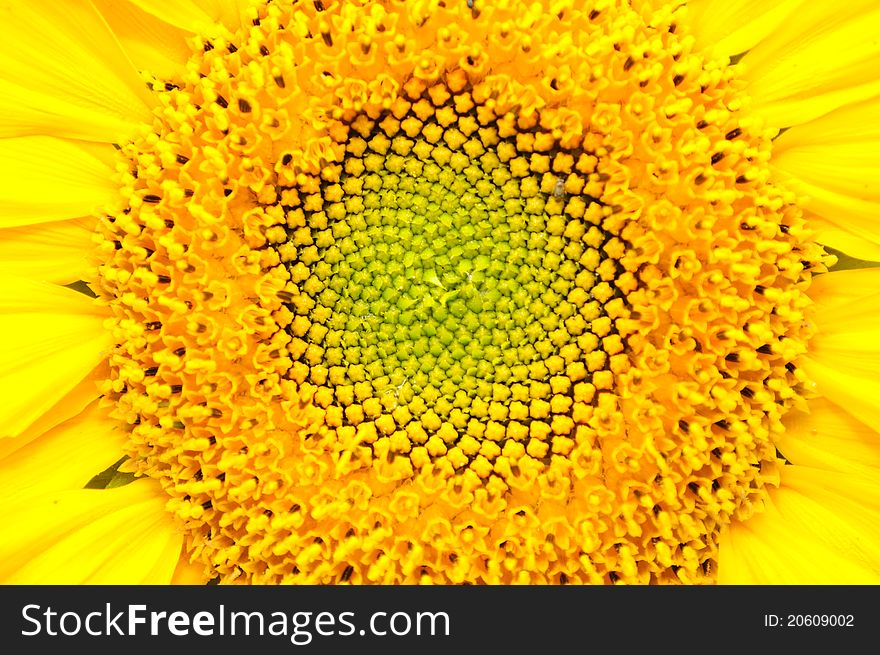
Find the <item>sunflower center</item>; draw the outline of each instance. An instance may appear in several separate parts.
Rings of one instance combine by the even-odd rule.
[[[606,361],[596,330],[607,334],[609,323],[601,308],[613,296],[614,262],[604,265],[601,250],[610,239],[598,224],[602,213],[597,199],[583,192],[597,159],[581,149],[563,149],[551,133],[539,129],[540,116],[517,120],[513,113],[479,122],[486,105],[475,103],[469,90],[437,84],[414,103],[402,99],[374,119],[360,113],[350,122],[339,181],[323,181],[319,192],[305,198],[301,208],[288,208],[289,240],[278,248],[301,292],[292,302],[292,379],[315,386],[314,401],[327,410],[327,424],[370,445],[382,455],[406,455],[417,468],[432,458],[446,457],[456,470],[470,464],[480,477],[487,477],[508,440],[525,444],[530,455],[547,457],[553,435],[567,435],[572,431],[573,384],[585,381]]]
[[[805,287],[821,258],[790,195],[768,183],[769,138],[750,120],[730,67],[692,52],[676,6],[599,3],[586,11],[564,2],[549,8],[455,3],[336,3],[324,1],[253,6],[238,33],[199,43],[180,79],[154,83],[162,104],[151,127],[121,150],[120,189],[127,207],[102,225],[100,292],[114,312],[117,343],[105,392],[130,431],[131,469],[162,481],[196,558],[224,581],[291,582],[711,582],[719,531],[733,517],[748,518],[779,465],[771,437],[786,409],[799,401],[802,376],[795,363],[809,336]]]

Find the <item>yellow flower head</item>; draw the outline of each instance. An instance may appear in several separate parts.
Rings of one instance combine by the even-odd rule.
[[[709,39],[722,17],[706,7],[722,3],[619,0],[531,2],[268,0],[233,8],[205,23],[148,2],[94,4],[141,69],[149,111],[120,110],[106,126],[85,120],[29,142],[93,168],[69,202],[78,230],[93,236],[89,279],[95,300],[61,293],[57,303],[73,302],[83,324],[67,330],[83,352],[59,397],[49,396],[10,432],[38,440],[59,421],[40,419],[94,367],[103,400],[89,410],[114,430],[114,465],[96,487],[127,483],[162,499],[158,515],[183,537],[184,558],[201,576],[225,583],[698,583],[734,580],[757,540],[742,535],[801,503],[821,481],[811,465],[857,474],[876,502],[877,435],[863,423],[878,413],[874,402],[840,386],[827,356],[854,325],[835,323],[832,302],[865,302],[842,292],[855,274],[859,289],[878,278],[866,271],[824,274],[835,260],[819,243],[848,247],[860,229],[829,227],[839,189],[807,200],[809,156],[784,157],[812,135],[835,134],[847,112],[864,112],[880,89],[830,97],[823,87],[802,101],[772,87],[777,70],[741,69],[767,36],[801,3],[776,1],[766,13],[744,7],[726,38]],[[823,410],[871,453],[862,464],[827,465]],[[136,54],[146,45],[131,36],[135,16],[184,50],[164,58]],[[876,575],[878,539],[851,576]],[[746,544],[724,573],[723,549],[736,539]],[[34,238],[28,227],[8,227],[9,240]],[[63,218],[52,205],[35,224]],[[18,327],[47,331],[31,318]],[[84,137],[116,147],[82,146]]]

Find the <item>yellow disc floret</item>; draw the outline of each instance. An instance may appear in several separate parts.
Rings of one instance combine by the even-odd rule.
[[[116,348],[105,393],[130,431],[129,470],[160,480],[185,530],[192,558],[225,582],[526,583],[712,581],[720,527],[751,514],[781,465],[772,442],[784,412],[798,401],[802,379],[797,363],[809,335],[807,285],[824,256],[806,232],[793,196],[768,182],[769,136],[749,116],[731,66],[695,54],[675,4],[639,2],[344,2],[256,3],[238,33],[199,42],[180,79],[152,82],[163,104],[140,136],[120,148],[120,184],[127,208],[102,222],[97,287],[112,311]]]

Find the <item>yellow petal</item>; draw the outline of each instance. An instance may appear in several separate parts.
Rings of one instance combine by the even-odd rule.
[[[0,139],[0,227],[12,227],[79,217],[89,215],[114,202],[119,188],[112,179],[113,170],[90,149],[72,141],[41,136],[31,136],[16,138]]]
[[[178,80],[192,51],[186,41],[192,34],[162,20],[138,7],[135,3],[116,0],[92,0],[107,22],[136,68],[164,80]]]
[[[4,314],[22,314],[50,312],[74,315],[80,314],[104,317],[107,311],[99,308],[94,299],[65,287],[23,279],[12,276],[3,276],[0,280],[0,311]]]
[[[242,13],[249,4],[248,0],[183,0],[172,3],[161,0],[129,0],[134,4],[153,15],[170,24],[193,33],[205,35],[210,37],[217,33],[218,28],[224,26],[230,30],[238,28],[241,24]]]
[[[880,472],[880,434],[873,428],[859,421],[825,398],[818,398],[809,400],[808,412],[792,411],[784,419],[785,433],[775,440],[776,446],[786,459],[795,464],[821,469],[844,471],[857,470],[870,475],[873,468]]]
[[[752,48],[768,35],[775,31],[780,25],[804,0],[773,0],[758,2],[751,0],[692,0],[687,3],[689,20],[699,48],[724,56],[738,55]]]
[[[52,492],[18,502],[4,502],[4,537],[0,541],[0,582],[7,584],[169,584],[180,556],[182,537],[171,516],[163,510],[167,497],[153,480],[139,480],[117,489]]]
[[[207,13],[219,22],[231,29],[235,29],[239,27],[243,24],[243,14],[250,4],[250,0],[193,0]]]
[[[80,414],[100,395],[100,382],[107,379],[109,372],[109,364],[105,361],[90,372],[70,391],[61,398],[48,410],[13,439],[7,438],[0,438],[0,459],[4,458],[27,445],[62,423]],[[0,436],[9,436],[6,431],[2,429]]]
[[[810,229],[814,232],[816,242],[835,249],[857,259],[873,262],[880,262],[880,245],[874,241],[872,232],[866,231],[851,221],[837,221],[833,223],[808,212],[805,215],[808,221]],[[846,227],[842,227],[842,223],[847,223]]]
[[[839,271],[814,277],[809,288],[808,294],[815,303],[824,310],[820,317],[826,321],[834,317],[834,307],[844,307],[880,291],[880,268],[865,268],[859,269]],[[843,315],[842,319],[847,320],[848,316]]]
[[[14,501],[29,495],[66,490],[81,489],[96,475],[115,463],[122,457],[126,438],[117,421],[110,419],[107,410],[100,408],[96,400],[81,414],[57,426],[31,443],[0,460],[0,497],[7,501]]]
[[[810,342],[808,354],[801,363],[806,374],[815,384],[815,391],[868,425],[880,425],[880,378],[876,373],[880,368],[880,294],[877,290],[878,269],[858,269],[847,271],[829,273],[818,277],[809,295],[818,302],[814,317],[817,333]]]
[[[880,382],[876,378],[880,357],[877,346],[866,346],[865,338],[877,338],[865,332],[855,330],[848,334],[839,334],[829,337],[817,338],[817,352],[811,353],[811,357],[804,362],[804,368],[810,378],[815,381],[816,391],[861,421],[870,424],[876,424],[880,416]],[[853,338],[858,345],[851,346],[846,342]]]
[[[805,207],[828,222],[852,234],[873,241],[873,248],[880,248],[880,119],[880,96],[871,100],[847,106],[786,131],[774,141],[771,164],[777,175],[793,190],[807,197]],[[846,243],[829,241],[826,237],[822,243],[851,254],[845,247]]]
[[[876,36],[880,30],[880,7],[875,0],[851,0],[844,3],[820,2],[805,2],[776,29],[746,54],[742,61],[754,110],[772,126],[782,128],[804,123],[845,105],[862,101],[880,94],[880,41]]]
[[[110,142],[126,139],[141,122],[152,122],[153,97],[97,10],[86,0],[11,0],[0,5],[0,69],[3,73],[0,83],[0,137],[38,134]]]
[[[81,279],[88,269],[88,255],[93,249],[94,218],[84,218],[4,229],[0,229],[0,275],[12,275],[62,284],[71,283]]]
[[[107,357],[113,344],[110,333],[103,328],[105,313],[92,298],[63,287],[3,275],[0,280],[0,334],[4,343],[0,355],[0,396],[4,399],[0,407],[0,437],[18,435],[66,395],[103,360]]]
[[[880,491],[877,479],[799,466],[787,466],[783,468],[780,488],[772,490],[764,511],[743,522],[735,522],[722,532],[719,550],[718,582],[722,584],[879,584],[880,580]]]

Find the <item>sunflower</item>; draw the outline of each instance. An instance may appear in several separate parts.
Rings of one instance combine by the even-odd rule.
[[[0,357],[0,497],[6,512],[0,542],[0,579],[8,583],[830,583],[880,582],[880,385],[874,373],[880,361],[880,227],[880,11],[875,0],[831,4],[791,0],[541,0],[350,0],[13,1],[0,4],[0,304],[4,342]]]

